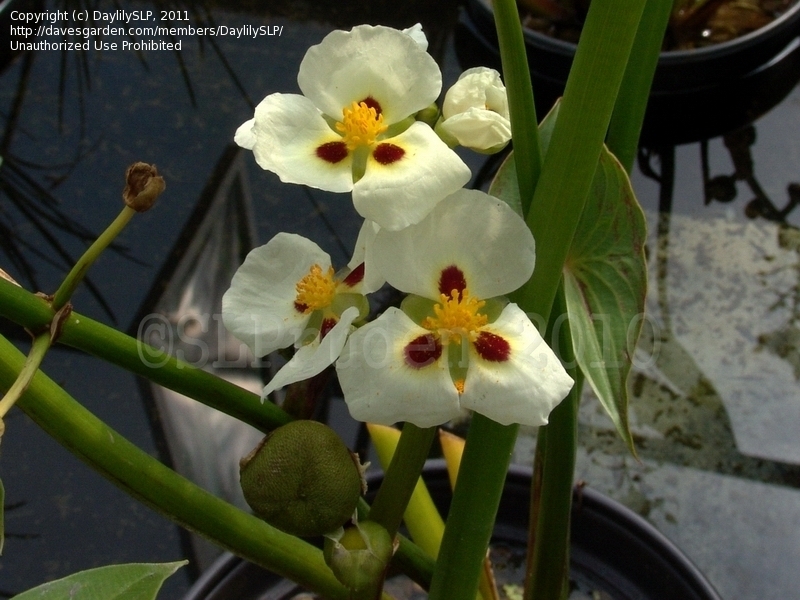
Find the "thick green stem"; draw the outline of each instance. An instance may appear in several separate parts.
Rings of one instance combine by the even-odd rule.
[[[477,595],[479,578],[495,519],[518,429],[517,425],[503,426],[477,413],[473,415],[468,434],[457,481],[429,594],[430,600],[473,600]]]
[[[515,0],[494,0],[493,5],[504,78],[508,96],[514,154],[523,215],[528,213],[541,169],[541,156],[533,91],[523,36],[519,21],[518,9]]]
[[[592,0],[567,84],[527,221],[534,235],[538,249],[536,269],[531,279],[515,296],[521,307],[529,313],[540,315],[545,323],[556,293],[564,263],[588,194],[644,4],[646,0]]]
[[[563,317],[567,311],[563,285],[558,290],[549,322],[547,340],[554,339],[553,334],[558,335],[558,348],[569,373],[577,381],[570,393],[551,413],[549,424],[539,428],[534,465],[535,478],[532,485],[530,523],[525,591],[524,600],[544,600],[565,599],[568,595],[570,514],[577,442],[577,411],[581,387],[581,378],[576,367],[569,324]]]
[[[74,291],[83,279],[89,268],[106,248],[118,235],[136,213],[135,209],[125,206],[115,219],[78,260],[53,296],[52,305],[56,311],[63,307],[70,299]]]
[[[278,407],[270,402],[262,403],[258,395],[251,393],[212,374],[173,358],[166,353],[80,314],[73,312],[63,323],[58,341],[91,354],[174,391],[188,396],[248,423],[265,432],[289,422],[292,418]],[[8,318],[31,331],[38,332],[49,328],[55,313],[45,300],[0,278],[0,315]]]
[[[118,486],[168,518],[251,561],[333,599],[346,600],[349,593],[334,577],[325,563],[320,550],[290,535],[281,532],[252,516],[215,497],[172,471],[128,441],[93,415],[44,374],[39,371],[32,380],[28,389],[18,401],[18,406],[51,436]],[[12,385],[24,363],[24,356],[9,342],[0,335],[0,389],[6,389]]]
[[[649,93],[659,58],[660,50],[673,6],[673,0],[651,0],[646,3],[636,35],[609,126],[607,145],[629,174],[632,169],[636,155],[641,130],[649,97]]]
[[[436,433],[436,427],[420,428],[410,423],[405,423],[397,447],[379,490],[372,505],[368,518],[380,524],[394,537],[398,530],[407,506],[422,471]]]
[[[87,352],[144,377],[156,383],[211,406],[266,432],[290,421],[291,417],[278,407],[268,402],[262,404],[258,396],[207,372],[194,368],[105,325],[73,312],[62,326],[59,342]],[[55,313],[44,299],[0,278],[0,315],[32,331],[48,330]],[[400,545],[392,561],[416,581],[427,588],[432,575],[433,561],[413,543],[401,536]],[[140,353],[144,347],[153,364],[143,363]],[[365,516],[369,511],[369,507],[363,501],[359,509]]]

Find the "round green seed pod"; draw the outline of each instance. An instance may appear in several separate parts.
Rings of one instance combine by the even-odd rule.
[[[257,448],[240,462],[240,480],[245,499],[256,515],[275,527],[296,536],[311,536],[320,535],[336,530],[352,517],[362,490],[362,474],[357,460],[332,429],[316,421],[299,420],[280,427],[265,437]]]

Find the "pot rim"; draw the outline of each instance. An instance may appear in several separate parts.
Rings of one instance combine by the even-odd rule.
[[[777,32],[791,34],[791,29],[796,25],[793,37],[800,36],[800,0],[796,0],[785,12],[766,25],[756,30],[730,40],[695,49],[661,51],[659,57],[659,64],[670,65],[679,63],[700,62],[712,59],[720,59],[732,54],[743,51],[754,45],[758,44],[761,40]],[[555,38],[523,26],[523,36],[529,41],[547,50],[566,56],[573,56],[578,44]],[[491,0],[474,0],[490,12],[493,12]]]
[[[610,538],[591,536],[576,539],[573,529],[573,550],[581,550],[586,556],[594,555],[594,547],[601,543],[604,554],[611,555],[612,560],[598,559],[605,566],[599,571],[588,569],[596,574],[607,570],[616,571],[624,577],[626,562],[630,560],[630,555],[610,548],[608,542],[625,538],[631,540],[640,562],[645,561],[651,565],[664,565],[670,573],[678,574],[679,579],[693,592],[692,598],[701,598],[705,600],[722,600],[702,573],[678,547],[644,518],[618,502],[588,487],[583,487],[576,494],[573,506],[573,520],[587,519],[589,523],[596,522]],[[252,575],[257,567],[226,551],[200,576],[183,600],[200,600],[234,577]],[[532,468],[520,465],[511,465],[507,473],[505,498],[517,498],[528,495],[532,476]],[[449,490],[446,462],[442,459],[427,460],[423,472],[431,478],[432,492],[444,486]],[[527,521],[527,510],[514,510],[502,524],[503,529],[519,529],[522,525],[516,521]],[[372,471],[367,476],[368,481],[377,482],[383,477],[383,471]],[[573,564],[587,567],[589,563],[584,564],[573,554]],[[275,581],[283,581],[287,587],[293,589],[294,583],[275,577]],[[652,571],[648,571],[648,579],[656,575]],[[634,578],[629,580],[635,587],[638,581]]]

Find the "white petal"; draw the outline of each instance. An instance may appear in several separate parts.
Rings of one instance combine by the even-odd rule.
[[[482,192],[473,190],[460,190],[444,200],[421,222],[400,231],[379,231],[373,246],[373,254],[377,267],[386,277],[388,282],[397,289],[436,300],[440,299],[439,278],[443,269],[454,265],[463,273],[471,296],[482,300],[509,293],[524,284],[532,274],[535,261],[534,240],[526,224],[514,211],[501,201]]]
[[[511,138],[510,119],[489,110],[477,108],[471,108],[463,112],[452,116],[442,122],[440,126],[446,133],[454,138],[462,146],[477,150],[487,150],[501,147],[509,142]]]
[[[370,97],[379,103],[386,124],[395,123],[426,107],[436,100],[441,90],[441,73],[434,59],[422,49],[410,35],[398,30],[381,26],[359,25],[348,32],[336,30],[325,37],[321,43],[309,49],[300,65],[298,84],[304,95],[312,100],[321,111],[337,120],[341,120],[343,108]]]
[[[416,325],[400,309],[390,308],[382,316],[353,333],[336,364],[337,374],[351,415],[357,420],[388,425],[400,421],[409,421],[420,427],[428,427],[444,423],[460,415],[458,395],[449,374],[446,355],[422,368],[415,368],[406,364],[404,350],[411,341],[430,332]]]
[[[235,143],[241,147],[249,150],[253,149],[256,143],[256,137],[253,131],[253,127],[255,123],[255,118],[252,118],[241,125],[237,130],[234,137]]]
[[[462,187],[468,182],[471,175],[469,168],[433,131],[429,126],[421,122],[416,122],[404,132],[397,136],[380,142],[368,160],[365,175],[353,186],[353,201],[356,209],[363,217],[375,221],[382,229],[397,230],[420,221],[444,198]],[[394,145],[403,150],[402,158],[389,164],[382,164],[375,159],[374,153],[379,151],[381,143]]]
[[[372,257],[372,248],[376,235],[380,228],[374,221],[365,220],[359,232],[352,259],[347,266],[351,270],[363,263],[365,265],[364,278],[362,282],[361,293],[368,294],[375,292],[383,286],[385,279],[380,272],[375,268],[374,261]]]
[[[235,337],[246,343],[258,358],[275,350],[292,345],[301,337],[309,317],[297,311],[294,306],[296,295],[296,285],[309,271],[314,264],[318,264],[325,272],[331,265],[330,257],[311,241],[294,234],[279,233],[267,244],[251,251],[233,277],[231,286],[223,296],[222,313],[224,325]]]
[[[335,326],[329,330],[327,334],[320,342],[320,335],[314,341],[299,348],[289,362],[280,369],[265,387],[262,393],[262,400],[274,391],[292,383],[308,379],[320,373],[337,359],[341,353],[351,329],[352,322],[360,315],[357,307],[350,307],[343,312]]]
[[[276,173],[284,183],[302,184],[332,192],[349,192],[352,188],[352,158],[349,154],[339,162],[334,163],[324,160],[317,155],[317,148],[327,143],[342,143],[342,137],[334,132],[310,100],[302,96],[293,94],[272,94],[264,99],[256,108],[252,135],[256,138],[252,149],[257,162],[263,169]]]
[[[420,23],[416,23],[416,24],[409,28],[404,29],[403,32],[413,38],[417,44],[423,49],[421,50],[427,51],[428,45],[428,41],[426,36]]]
[[[471,348],[467,375],[461,400],[461,406],[478,412],[503,425],[518,423],[523,425],[538,426],[546,424],[550,413],[566,396],[574,383],[554,353],[522,310],[516,304],[508,304],[497,321],[482,328],[503,338],[511,344],[508,360],[501,362],[485,360]]]

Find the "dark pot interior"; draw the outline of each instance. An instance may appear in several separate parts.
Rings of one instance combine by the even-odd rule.
[[[662,52],[658,63],[642,134],[643,143],[651,145],[687,143],[716,136],[748,124],[780,102],[800,79],[800,2],[767,26],[731,41],[695,50]],[[538,111],[542,116],[562,93],[577,46],[525,28],[524,35]],[[463,68],[483,65],[500,69],[496,32],[489,0],[468,0],[456,32],[456,49]]]
[[[614,600],[720,600],[718,594],[686,556],[644,519],[618,503],[588,488],[576,492],[573,505],[571,551],[571,577],[582,589],[602,591]],[[226,553],[197,582],[183,600],[287,600],[300,591],[297,586],[232,555]],[[513,466],[509,472],[498,516],[493,544],[522,550],[527,538],[528,505],[531,470]],[[450,488],[444,461],[429,461],[423,476],[437,505],[444,513],[450,500]],[[378,488],[379,477],[373,479],[372,489]]]

